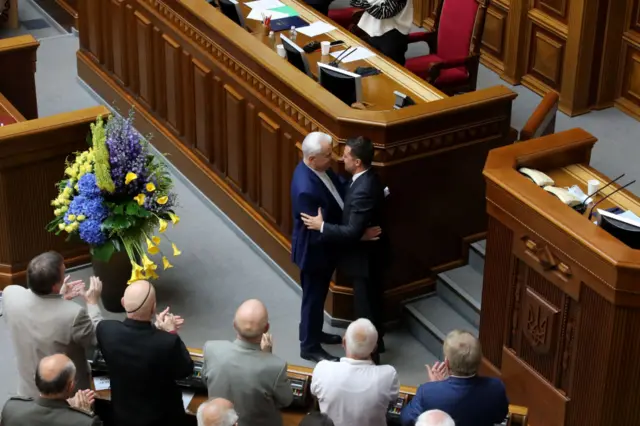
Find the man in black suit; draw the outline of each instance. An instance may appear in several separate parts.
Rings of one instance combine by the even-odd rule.
[[[104,320],[99,323],[96,331],[98,344],[109,371],[114,424],[120,426],[161,426],[182,424],[185,420],[185,412],[182,400],[182,394],[175,381],[192,375],[194,364],[185,345],[177,334],[177,330],[184,321],[168,312],[168,308],[156,316],[155,328],[152,319],[156,310],[156,299],[154,287],[148,281],[137,281],[128,286],[122,299],[122,304],[128,316],[124,321]]]
[[[384,229],[383,218],[383,206],[385,195],[385,189],[378,176],[371,168],[374,152],[373,144],[368,138],[359,137],[347,140],[343,156],[345,170],[353,176],[345,194],[343,214],[341,224],[333,224],[324,222],[320,208],[316,217],[302,213],[302,220],[309,229],[320,231],[322,241],[341,243],[341,252],[338,271],[351,280],[354,290],[354,317],[369,319],[379,331],[378,347],[373,359],[377,360],[378,354],[384,352],[384,343],[382,339],[383,318],[382,313],[382,278],[388,257],[388,242],[384,232],[372,241],[361,241],[361,237],[367,227],[379,227]]]

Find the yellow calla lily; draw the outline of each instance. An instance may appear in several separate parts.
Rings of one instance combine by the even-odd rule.
[[[160,237],[156,236],[153,236],[151,239],[155,245],[159,245],[161,241]]]
[[[161,233],[165,231],[168,225],[167,221],[163,220],[164,219],[159,219],[159,232],[161,232]]]
[[[132,262],[132,273],[130,279],[126,284],[130,284],[136,281],[143,280],[145,277],[143,273],[143,269],[141,266],[134,262]]]
[[[156,190],[156,188],[154,184],[150,182],[146,184],[146,189],[148,192],[152,192]]]
[[[168,196],[163,196],[157,199],[157,203],[161,205],[165,205],[168,201]]]
[[[171,265],[167,258],[163,256],[162,259],[164,270],[168,269],[173,267],[173,265]]]
[[[145,201],[145,195],[141,193],[134,197],[134,201],[135,199],[139,205],[139,206],[143,206]]]
[[[159,277],[155,271],[153,270],[148,270],[145,278],[148,279],[158,279]]]
[[[137,175],[135,174],[136,173],[128,172],[125,177],[125,184],[127,185],[133,181],[133,180],[137,179]]]
[[[169,216],[173,224],[175,225],[180,221],[180,217],[173,213],[169,213]]]
[[[142,265],[143,269],[148,272],[150,270],[154,270],[158,267],[157,266],[151,259],[149,259],[145,254],[142,259],[143,264]]]
[[[174,256],[178,256],[181,255],[182,252],[179,250],[175,244],[176,243],[172,243],[173,253]]]
[[[159,253],[159,249],[151,240],[147,238],[146,241],[148,248],[148,250],[147,251],[152,255],[158,254]]]

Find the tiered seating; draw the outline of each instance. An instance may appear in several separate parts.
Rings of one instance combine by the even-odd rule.
[[[0,123],[5,125],[38,117],[35,82],[36,54],[39,44],[31,35],[0,39]]]

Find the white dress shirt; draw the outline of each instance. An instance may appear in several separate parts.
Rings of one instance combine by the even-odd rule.
[[[336,426],[386,426],[386,415],[389,404],[397,398],[400,386],[395,368],[389,365],[375,365],[371,360],[356,360],[344,357],[338,362],[322,361],[317,364],[312,375],[311,392],[318,399],[321,412],[327,414],[333,421]]]
[[[310,170],[311,170],[317,175],[327,188],[333,196],[341,209],[344,209],[344,203],[340,195],[333,182],[326,172],[319,172],[308,166]]]
[[[374,37],[381,36],[394,29],[396,29],[401,33],[406,35],[410,32],[413,21],[413,7],[412,0],[407,0],[406,4],[402,10],[396,15],[392,17],[383,19],[378,19],[366,12],[362,16],[362,17],[358,23],[358,27],[365,31],[370,37]],[[373,6],[384,1],[382,0],[370,0],[368,3]]]

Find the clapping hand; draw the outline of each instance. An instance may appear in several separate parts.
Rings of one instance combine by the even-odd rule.
[[[381,227],[377,226],[373,226],[366,229],[361,239],[363,241],[376,241],[380,239],[379,235],[383,232],[382,231]]]
[[[88,412],[92,412],[92,406],[95,399],[95,392],[91,390],[78,390],[74,396],[74,397],[67,399],[69,405],[75,408]]]
[[[433,382],[446,380],[449,376],[448,362],[435,362],[433,366],[426,365],[427,372],[428,374],[429,380]]]
[[[65,300],[71,300],[78,296],[82,295],[85,289],[85,285],[84,281],[80,280],[76,280],[69,283],[70,275],[67,275],[64,279],[63,284],[61,288],[59,293],[62,295]]]
[[[168,332],[178,331],[184,323],[184,319],[180,316],[174,315],[170,312],[170,308],[168,307],[160,313],[156,315],[156,328],[161,329]]]
[[[272,335],[269,333],[264,333],[262,336],[261,342],[260,346],[262,351],[265,352],[271,353],[273,348],[273,342]]]
[[[92,276],[90,278],[90,285],[88,290],[84,293],[84,297],[87,304],[97,305],[102,291],[102,282],[98,277]],[[83,288],[84,291],[84,285]]]

